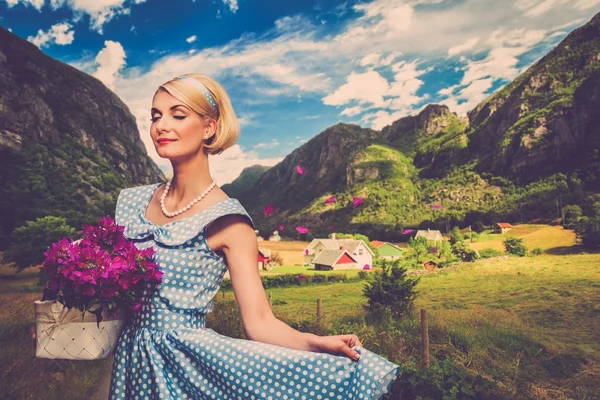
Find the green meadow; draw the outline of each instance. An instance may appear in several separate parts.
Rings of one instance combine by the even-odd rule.
[[[436,360],[450,359],[473,373],[487,378],[498,385],[494,395],[509,399],[600,399],[600,254],[576,254],[564,255],[544,254],[536,257],[515,258],[506,256],[459,265],[458,269],[420,276],[414,317],[387,324],[367,323],[363,309],[366,300],[362,292],[365,281],[268,289],[275,315],[298,329],[326,334],[356,333],[365,347],[399,364],[419,358],[420,331],[417,316],[420,309],[428,310],[431,359]],[[33,301],[41,297],[41,289],[36,285],[37,271],[33,268],[16,275],[9,266],[1,265],[0,270],[0,292],[4,305],[0,310],[0,340],[4,345],[0,357],[0,399],[107,399],[111,359],[77,362],[36,359],[34,342],[31,337],[33,322]],[[209,317],[208,326],[224,334],[245,339],[232,291],[222,291],[215,297],[216,309]],[[299,266],[282,266],[274,269],[271,273],[324,273]],[[316,298],[322,301],[323,324],[316,327]]]

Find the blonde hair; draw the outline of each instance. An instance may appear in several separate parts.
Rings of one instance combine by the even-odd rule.
[[[218,155],[228,148],[234,145],[238,140],[240,132],[240,124],[234,112],[230,99],[225,90],[218,82],[204,75],[196,73],[190,73],[179,76],[178,78],[187,77],[194,79],[202,83],[208,90],[216,102],[218,111],[214,109],[210,103],[198,89],[184,80],[174,78],[159,86],[156,92],[163,90],[184,103],[194,111],[202,116],[210,117],[216,120],[216,130],[215,134],[205,141],[205,149],[209,154]]]

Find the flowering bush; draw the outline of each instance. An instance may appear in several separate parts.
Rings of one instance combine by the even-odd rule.
[[[102,312],[105,308],[110,316],[117,316],[119,308],[127,308],[136,313],[141,307],[141,296],[146,283],[159,283],[162,279],[162,273],[153,259],[154,249],[151,248],[140,250],[123,235],[124,227],[115,224],[113,218],[108,217],[100,218],[98,226],[83,225],[84,238],[79,241],[64,238],[52,244],[45,253],[43,268],[49,277],[41,300],[56,300],[68,308],[74,307],[84,312],[88,311],[96,315],[98,323],[102,320]]]

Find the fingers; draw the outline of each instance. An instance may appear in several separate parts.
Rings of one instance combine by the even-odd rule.
[[[342,348],[342,352],[353,361],[357,361],[360,359],[360,355],[358,352],[347,346]]]
[[[352,347],[357,346],[363,347],[362,346],[357,336],[353,334],[350,335],[346,335],[345,339],[347,339],[348,346],[344,347],[343,351],[348,357],[354,361],[358,361],[360,359],[360,355],[357,351],[352,349]]]
[[[348,335],[350,339],[349,344],[350,347],[358,346],[362,347],[362,345],[358,338],[358,336],[354,334],[350,334],[352,335]]]

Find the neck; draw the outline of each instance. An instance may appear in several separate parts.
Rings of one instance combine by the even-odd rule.
[[[200,195],[204,190],[210,186],[213,180],[210,174],[208,156],[205,156],[190,162],[180,163],[172,162],[173,170],[173,177],[169,191],[169,195],[177,203],[181,202],[187,199],[192,199]]]

